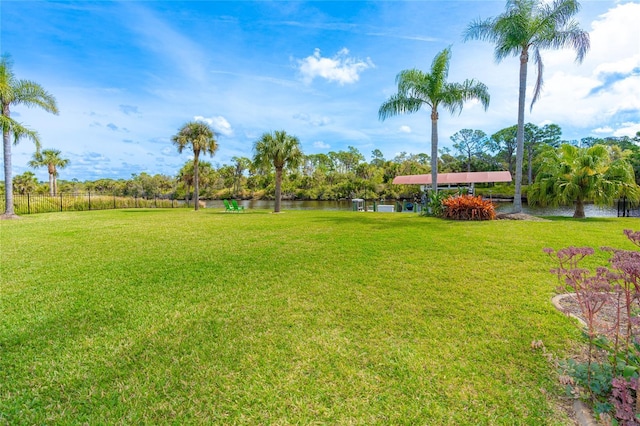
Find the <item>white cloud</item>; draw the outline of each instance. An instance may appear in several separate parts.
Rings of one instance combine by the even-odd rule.
[[[361,60],[349,57],[349,50],[344,48],[331,58],[321,56],[320,49],[316,48],[313,55],[298,61],[299,67],[299,71],[305,84],[309,84],[317,77],[323,78],[331,82],[337,82],[341,85],[354,83],[359,80],[360,73],[369,68],[375,67],[371,59]]]
[[[217,116],[208,118],[201,116],[195,116],[194,120],[198,121],[202,121],[212,126],[215,131],[226,136],[232,136],[234,132],[228,120],[221,116]]]
[[[600,134],[609,134],[613,132],[613,130],[610,126],[607,126],[598,128],[592,130],[593,133]]]
[[[640,132],[640,123],[626,122],[621,124],[621,127],[613,132],[613,136],[619,137],[623,136],[627,136],[631,137],[635,136],[637,132]]]
[[[330,147],[331,146],[322,141],[317,141],[313,143],[313,146],[316,148],[325,149],[329,149]]]
[[[400,125],[399,131],[403,133],[411,133],[412,131],[411,127],[406,125],[402,125],[401,127]]]

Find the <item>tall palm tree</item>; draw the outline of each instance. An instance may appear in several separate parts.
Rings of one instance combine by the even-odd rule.
[[[554,206],[575,203],[574,218],[585,218],[584,201],[592,201],[597,204],[612,204],[616,198],[624,196],[633,201],[637,201],[640,197],[640,188],[635,182],[634,170],[626,158],[631,152],[616,152],[609,147],[597,145],[587,148],[581,148],[567,144],[563,144],[557,149],[548,150],[541,154],[542,158],[541,166],[535,181],[529,188],[527,193],[529,202],[533,205],[537,204]]]
[[[437,193],[438,147],[438,108],[442,106],[453,114],[461,112],[464,102],[473,99],[479,100],[486,110],[489,104],[490,98],[487,87],[483,83],[468,79],[461,83],[450,83],[446,81],[448,75],[451,52],[450,48],[446,48],[434,58],[430,72],[426,73],[416,69],[403,70],[396,77],[398,92],[382,104],[379,109],[379,116],[381,120],[400,114],[417,112],[424,106],[428,106],[431,110],[431,171],[433,192]]]
[[[41,152],[37,152],[33,154],[33,159],[29,162],[29,166],[35,168],[46,166],[48,168],[49,180],[49,188],[50,196],[55,196],[57,192],[57,184],[58,168],[62,169],[68,165],[69,161],[68,159],[64,159],[60,157],[61,151],[54,149],[46,149]]]
[[[576,61],[581,62],[590,47],[589,34],[581,29],[573,16],[578,13],[581,4],[576,0],[554,0],[552,4],[541,0],[508,0],[505,12],[497,17],[472,22],[466,30],[464,36],[465,40],[475,39],[489,41],[495,43],[495,58],[498,63],[508,56],[520,56],[516,165],[515,192],[513,210],[520,213],[522,209],[521,193],[524,147],[524,121],[527,69],[530,52],[533,56],[533,60],[537,67],[537,75],[531,109],[539,97],[543,82],[543,64],[540,49],[556,49],[570,47],[576,51]]]
[[[274,212],[280,212],[281,198],[282,175],[284,167],[298,167],[304,157],[298,138],[288,134],[284,130],[271,133],[264,133],[259,140],[254,143],[254,162],[258,167],[267,168],[275,167],[276,172],[275,187],[275,205]]]
[[[48,112],[57,114],[58,110],[55,99],[38,84],[28,80],[18,80],[13,73],[13,63],[8,55],[4,54],[0,58],[0,124],[2,128],[3,139],[5,197],[5,212],[0,218],[17,218],[14,211],[11,152],[11,138],[16,145],[22,136],[31,139],[36,145],[37,150],[39,150],[40,142],[38,135],[35,131],[29,129],[10,117],[11,107],[19,105],[23,105],[28,107],[37,106]]]
[[[172,137],[172,141],[177,147],[180,154],[188,146],[192,149],[194,157],[193,159],[194,177],[193,181],[194,185],[195,211],[199,210],[199,169],[198,164],[200,153],[214,155],[218,148],[218,146],[215,133],[208,124],[200,121],[192,121],[184,124],[179,130],[177,134]]]

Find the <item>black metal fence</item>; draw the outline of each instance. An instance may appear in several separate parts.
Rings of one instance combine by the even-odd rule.
[[[118,196],[110,194],[85,192],[86,193],[60,193],[53,196],[46,194],[13,194],[14,210],[16,214],[28,214],[53,212],[97,210],[136,208],[171,208],[186,207],[187,203],[182,200],[178,200],[172,197],[154,197]],[[5,212],[5,199],[4,194],[0,194],[0,213]]]
[[[617,205],[617,217],[640,217],[640,204],[631,202],[625,198],[623,198],[618,200]]]

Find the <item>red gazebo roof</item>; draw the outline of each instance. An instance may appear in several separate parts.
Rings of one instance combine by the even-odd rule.
[[[437,176],[438,185],[461,184],[499,182],[512,182],[512,177],[509,171],[493,171],[491,172],[474,172],[452,173],[439,173]],[[393,179],[393,184],[413,184],[426,185],[431,184],[431,174],[422,174],[420,175],[414,175],[398,176]]]

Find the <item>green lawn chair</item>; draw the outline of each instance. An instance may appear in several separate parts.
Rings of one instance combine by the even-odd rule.
[[[228,200],[224,199],[223,198],[223,202],[225,207],[225,212],[233,212],[235,211],[231,204],[230,204]]]
[[[240,212],[244,212],[244,206],[239,206],[236,200],[234,199],[231,200],[232,204],[233,211]]]

